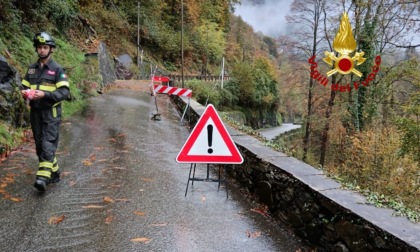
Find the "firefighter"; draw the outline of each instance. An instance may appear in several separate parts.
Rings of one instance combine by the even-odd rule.
[[[36,152],[39,162],[38,170],[36,176],[34,186],[39,192],[44,192],[48,184],[55,183],[60,181],[60,173],[56,155],[55,155],[59,139],[59,127],[61,119],[61,105],[62,101],[70,99],[69,83],[66,75],[62,67],[52,59],[52,55],[56,47],[56,44],[51,35],[45,32],[36,33],[33,39],[33,45],[38,56],[38,61],[28,66],[28,70],[22,82],[22,88],[21,92],[24,98],[29,101],[31,126],[36,147]]]

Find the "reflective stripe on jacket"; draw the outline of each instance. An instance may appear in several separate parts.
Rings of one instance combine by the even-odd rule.
[[[51,59],[50,61],[41,68],[39,61],[30,65],[26,74],[22,82],[23,88],[26,89],[40,90],[44,91],[45,95],[42,99],[36,100],[31,100],[30,103],[31,108],[36,109],[43,109],[48,108],[59,105],[62,101],[70,98],[69,83],[62,67],[57,63]]]

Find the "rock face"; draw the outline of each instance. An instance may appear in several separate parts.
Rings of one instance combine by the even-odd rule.
[[[133,62],[131,57],[127,54],[124,54],[116,58],[116,77],[121,80],[129,80],[133,78],[133,74],[130,70],[130,69],[132,66]]]
[[[25,105],[20,93],[20,89],[21,83],[20,79],[15,69],[11,66],[8,63],[4,57],[0,55],[0,120],[5,122],[16,128],[19,127],[26,127],[29,123],[29,115],[28,110]]]
[[[103,87],[107,87],[108,85],[113,83],[116,79],[115,71],[113,62],[107,51],[106,46],[103,42],[101,42],[99,48],[98,54],[100,70],[103,82]]]

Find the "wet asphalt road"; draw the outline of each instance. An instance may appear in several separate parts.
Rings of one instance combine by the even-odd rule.
[[[192,251],[293,251],[304,250],[298,239],[286,229],[282,229],[270,219],[257,212],[258,206],[246,199],[241,191],[232,181],[228,182],[229,198],[226,198],[226,188],[222,186],[219,191],[217,183],[205,182],[196,182],[189,188],[188,195],[184,197],[190,165],[176,163],[175,158],[189,134],[185,126],[179,126],[180,117],[166,95],[158,95],[158,105],[163,117],[161,121],[149,120],[155,109],[153,97],[146,93],[130,90],[118,89],[91,99],[91,106],[79,115],[62,122],[59,149],[57,154],[62,175],[62,182],[49,186],[46,193],[40,194],[32,187],[37,165],[32,143],[25,146],[0,165],[0,251]],[[207,171],[203,165],[198,165],[196,177],[203,177]]]
[[[271,140],[275,139],[278,136],[287,132],[297,129],[301,128],[301,125],[290,123],[283,123],[282,126],[272,128],[264,129],[260,131],[259,131],[261,135],[265,137],[266,139]]]

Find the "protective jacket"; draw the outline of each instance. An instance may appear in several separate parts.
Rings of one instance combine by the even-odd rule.
[[[42,99],[34,100],[30,100],[30,105],[31,109],[30,114],[31,124],[36,146],[36,150],[39,160],[39,169],[36,176],[51,178],[51,172],[57,172],[58,168],[57,160],[55,153],[58,146],[59,132],[59,127],[61,119],[61,103],[63,100],[70,99],[69,83],[62,67],[51,59],[48,63],[42,66],[39,62],[34,63],[30,65],[22,83],[24,89],[43,90],[45,95]]]
[[[70,98],[69,85],[67,78],[67,76],[64,72],[63,68],[57,63],[51,59],[42,69],[39,62],[31,64],[22,82],[24,89],[29,89],[40,90],[44,91],[45,95],[43,99],[37,100],[31,100],[30,103],[31,109],[41,109],[50,108],[59,105],[62,101]]]

